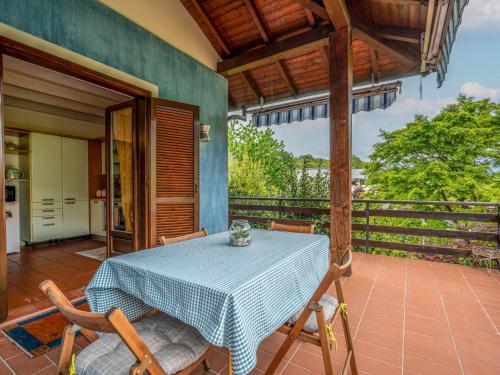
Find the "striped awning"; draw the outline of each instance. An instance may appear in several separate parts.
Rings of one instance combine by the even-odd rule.
[[[253,125],[257,127],[264,126],[279,125],[285,123],[299,122],[307,120],[312,120],[329,117],[329,93],[322,96],[310,99],[288,102],[290,103],[269,106],[254,110],[249,110],[246,112],[252,115]],[[375,109],[383,109],[387,108],[395,102],[397,93],[400,89],[401,85],[401,80],[387,84],[374,86],[353,91],[352,108],[352,114],[364,111],[371,111]]]
[[[446,74],[452,48],[453,44],[455,40],[458,29],[462,20],[462,16],[465,6],[468,4],[469,0],[455,0],[452,4],[451,12],[447,30],[444,39],[444,43],[441,49],[441,52],[438,58],[436,66],[438,87],[442,87],[441,86],[445,79]]]

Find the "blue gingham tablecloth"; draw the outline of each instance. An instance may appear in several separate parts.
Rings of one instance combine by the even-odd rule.
[[[234,375],[247,374],[255,367],[257,349],[261,341],[285,322],[308,301],[326,273],[328,266],[329,241],[326,236],[261,230],[252,230],[253,243],[247,247],[233,247],[229,245],[227,232],[112,258],[103,262],[85,291],[91,311],[104,312],[115,306],[120,307],[131,321],[153,307],[194,327],[212,344],[229,348],[232,355]]]

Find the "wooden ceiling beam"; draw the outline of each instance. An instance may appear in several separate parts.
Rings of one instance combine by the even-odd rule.
[[[218,63],[217,71],[222,74],[229,75],[240,73],[247,70],[271,63],[281,59],[286,56],[296,55],[301,53],[305,53],[312,50],[328,44],[328,36],[333,30],[332,26],[328,24],[310,30],[306,32],[290,37],[286,39],[274,42],[257,49],[249,51],[233,57],[228,58]]]
[[[382,38],[387,39],[399,41],[407,43],[415,44],[419,45],[421,41],[421,37],[422,31],[418,30],[401,28],[395,27],[389,27],[383,26],[385,27],[376,27],[376,34]]]
[[[192,4],[200,15],[203,21],[209,29],[212,34],[215,38],[220,46],[228,57],[231,55],[231,51],[214,24],[198,0],[191,0]]]
[[[249,73],[246,71],[244,71],[239,74],[255,98],[257,103],[260,101],[261,96]]]
[[[409,66],[413,69],[413,65],[418,64],[419,60],[416,51],[412,52],[399,42],[386,40],[380,37],[370,28],[358,22],[356,22],[353,27],[353,35],[365,42],[370,48],[375,49],[379,52],[397,62]]]
[[[328,13],[326,9],[314,1],[312,0],[292,0],[295,2],[303,6],[306,10],[311,12],[315,14],[319,17],[325,20],[330,21],[330,18]]]
[[[261,17],[259,13],[255,4],[254,0],[244,0],[246,6],[261,36],[265,43],[269,43],[270,42],[270,38],[265,28]]]
[[[374,84],[378,84],[380,79],[379,72],[379,66],[378,55],[377,50],[376,50],[372,48],[370,50],[370,56],[372,76],[372,80]]]
[[[281,60],[277,60],[279,61],[276,61],[276,66],[277,66],[280,73],[287,86],[288,90],[292,96],[296,98],[298,95],[298,91],[291,79],[291,78],[287,72],[283,63]]]
[[[332,23],[336,30],[342,29],[342,28],[350,26],[351,23],[350,20],[349,12],[344,0],[323,0],[326,10]]]

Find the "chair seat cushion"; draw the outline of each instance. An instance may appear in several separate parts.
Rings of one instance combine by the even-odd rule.
[[[174,318],[162,313],[158,313],[133,324],[138,333],[167,374],[174,374],[195,362],[208,348],[209,344],[196,329]],[[130,367],[136,362],[136,358],[117,334],[104,334],[81,351],[77,356],[75,362],[75,367],[77,375],[94,375],[129,374]]]
[[[330,321],[333,317],[339,305],[338,300],[334,297],[328,294],[324,294],[320,299],[319,304],[323,307],[323,311],[326,321]],[[318,326],[315,311],[309,317],[304,325],[303,330],[310,333],[315,333],[319,330]],[[305,308],[301,308],[298,312],[294,314],[290,320],[291,324],[293,325],[296,323],[304,309]]]

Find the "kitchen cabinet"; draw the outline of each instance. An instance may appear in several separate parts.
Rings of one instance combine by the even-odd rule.
[[[62,160],[61,137],[57,136],[35,133],[30,133],[30,168],[31,190],[31,202],[62,202]]]
[[[22,205],[25,212],[21,216],[28,223],[24,223],[20,226],[28,230],[22,230],[22,240],[31,243],[81,236],[89,234],[88,164],[88,152],[87,141],[83,140],[36,133],[31,133],[29,137],[30,141],[29,168],[30,172],[29,189],[29,194],[23,194],[24,199],[29,202],[29,205]]]
[[[89,234],[89,201],[65,200],[63,207],[63,237],[67,238],[81,236]]]
[[[62,187],[64,201],[65,200],[87,201],[88,204],[89,195],[88,190],[88,148],[87,141],[83,140],[63,137],[61,146],[62,152]]]

